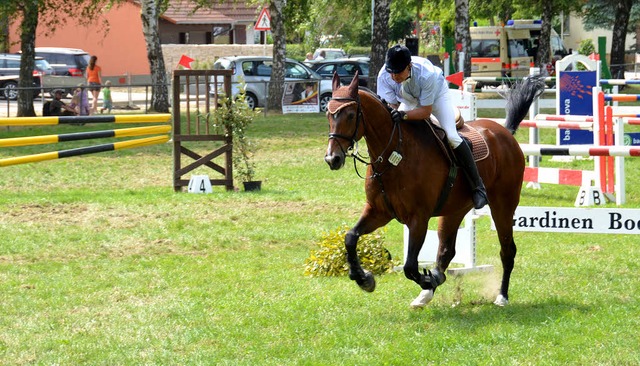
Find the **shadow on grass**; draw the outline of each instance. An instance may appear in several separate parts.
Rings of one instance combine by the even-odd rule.
[[[504,307],[498,307],[489,300],[475,301],[468,303],[462,303],[456,306],[440,306],[429,309],[432,316],[437,319],[455,326],[474,327],[490,326],[499,323],[508,322],[519,325],[537,325],[547,322],[583,314],[589,314],[593,312],[593,306],[579,304],[557,298],[545,298],[540,301],[532,302],[521,302],[515,301]]]

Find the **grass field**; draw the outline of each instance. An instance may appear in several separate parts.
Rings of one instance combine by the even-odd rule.
[[[636,277],[640,267],[638,237],[555,233],[515,233],[518,254],[511,284],[510,305],[501,309],[491,304],[498,291],[500,271],[497,240],[487,218],[479,220],[477,257],[480,264],[493,264],[498,271],[448,279],[425,310],[410,310],[409,303],[419,292],[419,287],[399,272],[378,277],[377,291],[365,294],[346,277],[312,278],[303,276],[304,262],[324,232],[356,222],[364,202],[363,182],[349,165],[341,171],[330,171],[323,160],[327,139],[327,120],[322,114],[260,117],[249,132],[257,138],[257,176],[264,181],[262,191],[256,193],[228,192],[217,186],[209,196],[173,192],[171,148],[169,144],[31,164],[0,168],[0,364],[5,365],[439,365],[628,365],[640,364],[640,285]],[[578,188],[546,185],[539,191],[523,189],[521,205],[572,207]],[[627,158],[627,208],[640,208],[639,162]],[[77,131],[77,127],[3,128],[0,134],[6,137]],[[402,226],[395,222],[387,226],[386,245],[395,258],[402,258]],[[0,158],[58,149],[55,145],[0,150]],[[521,141],[527,141],[526,128],[516,134]],[[586,167],[590,162],[580,161],[565,165]],[[542,138],[548,142],[554,136],[544,131]],[[71,143],[66,148],[87,143]]]

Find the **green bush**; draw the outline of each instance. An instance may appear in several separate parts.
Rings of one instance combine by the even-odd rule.
[[[596,50],[592,39],[585,39],[580,42],[578,50],[578,53],[584,55],[588,56],[596,52]]]
[[[286,57],[301,61],[305,60],[306,54],[308,52],[313,52],[314,50],[313,49],[309,50],[306,49],[304,44],[287,44],[286,47]]]
[[[320,249],[311,252],[310,256],[305,261],[305,269],[304,274],[308,276],[343,276],[348,274],[348,265],[346,260],[345,237],[349,229],[345,224],[337,229],[328,233],[323,236],[318,244]],[[360,237],[357,248],[358,254],[363,268],[370,271],[374,274],[378,275],[391,272],[398,263],[393,261],[389,252],[383,245],[386,229],[382,228],[370,234]]]

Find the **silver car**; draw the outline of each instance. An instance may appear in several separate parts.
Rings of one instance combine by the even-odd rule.
[[[232,94],[236,96],[239,92],[239,86],[241,82],[245,83],[246,89],[245,98],[250,108],[265,107],[267,99],[268,85],[270,80],[273,61],[272,57],[262,56],[238,56],[236,57],[222,57],[215,62],[213,68],[216,70],[233,70],[232,81]],[[285,62],[285,81],[315,81],[319,82],[320,95],[327,93],[331,93],[331,87],[330,82],[323,81],[319,75],[303,64],[295,60],[287,58]],[[210,94],[216,94],[215,85],[211,84]]]

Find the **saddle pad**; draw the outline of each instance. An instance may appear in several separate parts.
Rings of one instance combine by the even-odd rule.
[[[489,150],[486,141],[478,131],[474,128],[466,124],[464,124],[458,131],[464,138],[468,139],[471,143],[473,156],[475,161],[479,161],[487,158],[489,154]]]

